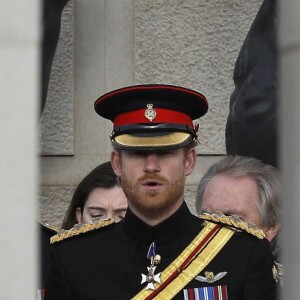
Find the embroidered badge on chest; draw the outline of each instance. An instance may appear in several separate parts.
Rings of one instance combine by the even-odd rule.
[[[195,279],[201,282],[204,282],[211,283],[215,282],[224,277],[227,273],[228,272],[221,272],[215,275],[213,274],[215,273],[207,271],[205,272],[204,273],[205,277],[199,275],[195,277]]]
[[[161,273],[155,274],[156,266],[160,263],[161,259],[160,255],[156,254],[156,244],[154,241],[150,246],[148,251],[147,258],[150,259],[150,265],[151,266],[147,267],[148,273],[147,275],[143,274],[141,274],[142,278],[141,284],[147,282],[146,290],[147,289],[155,290],[154,282],[155,283],[161,283],[161,278],[160,280]]]

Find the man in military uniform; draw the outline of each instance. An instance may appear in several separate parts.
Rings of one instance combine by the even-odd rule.
[[[262,231],[236,219],[219,214],[203,215],[200,219],[190,213],[184,201],[184,189],[185,177],[191,174],[196,162],[197,127],[191,121],[204,115],[208,108],[206,98],[198,92],[177,86],[163,85],[141,85],[124,88],[105,94],[95,102],[95,109],[98,114],[113,121],[114,127],[111,137],[113,148],[111,160],[115,173],[121,177],[123,189],[128,199],[128,210],[124,220],[118,223],[108,220],[93,224],[89,224],[59,233],[50,240],[53,244],[52,259],[52,269],[46,289],[46,300],[151,299],[196,299],[275,300],[275,281],[272,274],[273,259],[269,243],[265,238]]]

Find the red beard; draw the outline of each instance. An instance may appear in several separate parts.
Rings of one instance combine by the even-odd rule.
[[[171,183],[164,177],[160,176],[156,174],[148,174],[140,178],[135,183],[123,174],[122,179],[121,179],[124,192],[127,197],[129,203],[138,211],[144,215],[151,218],[166,214],[183,196],[184,190],[185,176],[183,175],[177,178],[175,182]],[[162,185],[162,189],[147,190],[142,188],[143,184],[150,181],[160,183],[158,184]]]

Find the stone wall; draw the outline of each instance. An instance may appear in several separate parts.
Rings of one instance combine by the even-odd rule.
[[[41,181],[40,214],[42,220],[56,224],[60,224],[75,187],[86,174],[97,165],[109,159],[110,147],[108,136],[111,130],[111,124],[97,116],[93,109],[93,102],[102,94],[113,89],[133,84],[152,83],[177,84],[198,90],[206,95],[210,106],[209,112],[200,120],[200,145],[198,149],[199,157],[196,169],[187,181],[186,199],[192,211],[194,212],[193,199],[197,184],[209,165],[225,154],[225,127],[229,106],[229,99],[233,89],[232,75],[236,57],[262,1],[235,1],[175,0],[171,1],[155,0],[88,0],[72,0],[63,11],[61,35],[54,62],[49,93],[44,113],[41,119]]]

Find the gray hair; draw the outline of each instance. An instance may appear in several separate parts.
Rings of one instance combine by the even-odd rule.
[[[249,176],[257,183],[259,197],[258,208],[260,214],[263,228],[269,228],[278,224],[281,224],[281,208],[280,197],[281,189],[279,171],[274,167],[254,158],[239,156],[227,156],[211,166],[202,178],[198,186],[195,202],[195,207],[198,214],[202,213],[201,212],[202,201],[205,189],[212,178],[219,174],[225,174],[232,177]]]

